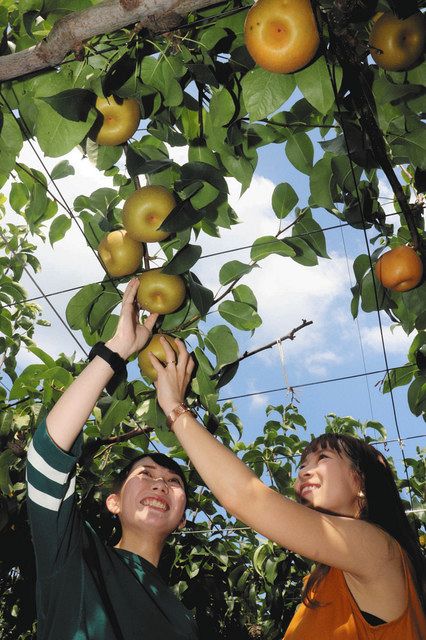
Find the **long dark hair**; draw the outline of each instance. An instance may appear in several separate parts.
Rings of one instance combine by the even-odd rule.
[[[360,439],[346,434],[326,433],[312,440],[302,453],[301,464],[309,454],[322,449],[332,449],[340,455],[345,454],[349,458],[358,477],[365,497],[360,505],[360,509],[358,517],[380,527],[390,534],[403,548],[411,561],[414,581],[421,605],[426,614],[426,559],[422,552],[418,538],[407,517],[394,477],[391,467],[384,456],[372,446]],[[306,606],[313,608],[320,604],[312,594],[315,589],[331,568],[323,564],[318,564],[305,583],[302,595],[303,601]]]

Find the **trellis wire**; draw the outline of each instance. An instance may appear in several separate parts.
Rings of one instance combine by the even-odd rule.
[[[100,281],[93,282],[78,286],[72,287],[54,292],[46,293],[45,296],[37,296],[23,299],[5,304],[0,304],[0,309],[30,302],[34,302],[44,298],[71,292],[79,290],[88,284],[102,284],[108,281],[110,282],[114,282],[116,278],[111,278],[108,280],[104,279]],[[253,245],[244,245],[239,247],[235,247],[231,249],[216,252],[200,256],[199,260],[214,257],[225,254],[234,253],[245,250],[251,249]],[[312,232],[314,234],[342,228],[343,227],[350,226],[349,223],[344,223],[321,228]],[[296,234],[290,237],[293,238],[302,238],[310,234],[303,232],[305,233]],[[270,244],[270,240],[269,242],[260,243],[256,246],[261,246]],[[391,213],[386,216],[387,218],[398,214],[398,213]]]
[[[373,266],[364,216],[364,211],[357,183],[352,155],[348,141],[346,129],[344,120],[342,116],[340,100],[336,83],[334,65],[332,66],[329,60],[326,47],[324,45],[324,56],[326,63],[328,72],[340,118],[342,132],[343,134],[357,201],[360,213],[363,220],[363,233],[368,257],[371,270],[373,270]],[[386,347],[384,339],[383,330],[379,306],[379,302],[376,282],[373,277],[373,287],[376,306],[377,316],[386,371],[388,378],[392,410],[398,438],[401,439],[401,435],[398,421],[392,383],[390,376]],[[413,506],[413,499],[412,490],[408,473],[408,468],[405,458],[405,454],[401,446],[402,458],[404,462],[404,470],[408,484],[411,506]],[[330,37],[334,34],[330,28]],[[322,34],[320,28],[318,33]],[[374,119],[376,115],[372,113]]]

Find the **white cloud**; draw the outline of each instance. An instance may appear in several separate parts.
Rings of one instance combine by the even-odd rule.
[[[333,366],[341,363],[344,361],[343,357],[330,350],[320,351],[304,357],[305,366],[309,368],[310,373],[319,377],[326,375],[330,365]]]
[[[384,324],[382,324],[383,334],[386,351],[389,354],[400,356],[405,356],[413,339],[406,335],[402,328],[398,326],[391,326]],[[373,350],[377,353],[382,353],[383,350],[379,325],[372,327],[363,327],[361,330],[361,335],[364,347]]]

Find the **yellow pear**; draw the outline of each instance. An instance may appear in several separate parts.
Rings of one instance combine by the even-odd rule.
[[[164,315],[173,312],[180,307],[185,298],[186,294],[185,282],[181,276],[164,274],[161,269],[152,269],[142,273],[139,277],[140,282],[137,294],[137,299],[141,308],[153,313],[157,313]]]
[[[169,190],[162,186],[150,185],[138,189],[128,197],[124,204],[122,216],[123,225],[129,234],[133,238],[142,242],[158,242],[168,237],[170,232],[162,231],[158,229],[162,223],[176,205],[175,199],[173,195]]]
[[[144,376],[154,382],[157,378],[157,373],[152,365],[148,355],[151,351],[164,365],[166,362],[166,356],[159,338],[163,337],[167,340],[177,356],[178,354],[178,350],[173,337],[165,334],[154,334],[147,346],[138,354],[138,361],[141,372]]]
[[[138,127],[140,119],[140,107],[138,101],[131,98],[122,100],[122,103],[117,102],[113,96],[105,97],[98,97],[95,104],[96,108],[103,116],[103,121],[95,139],[98,145],[113,146],[126,142],[134,134]]]
[[[134,273],[141,265],[143,254],[143,245],[129,236],[125,230],[117,230],[109,233],[102,239],[98,247],[99,255],[109,275],[113,277],[120,277]]]

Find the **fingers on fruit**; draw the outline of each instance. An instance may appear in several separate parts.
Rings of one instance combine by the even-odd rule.
[[[151,362],[149,355],[150,351],[164,365],[167,361],[167,356],[161,340],[162,337],[167,341],[177,358],[178,356],[178,349],[172,336],[165,334],[154,334],[147,346],[138,354],[138,361],[141,372],[145,377],[152,381],[157,380],[158,374]]]

